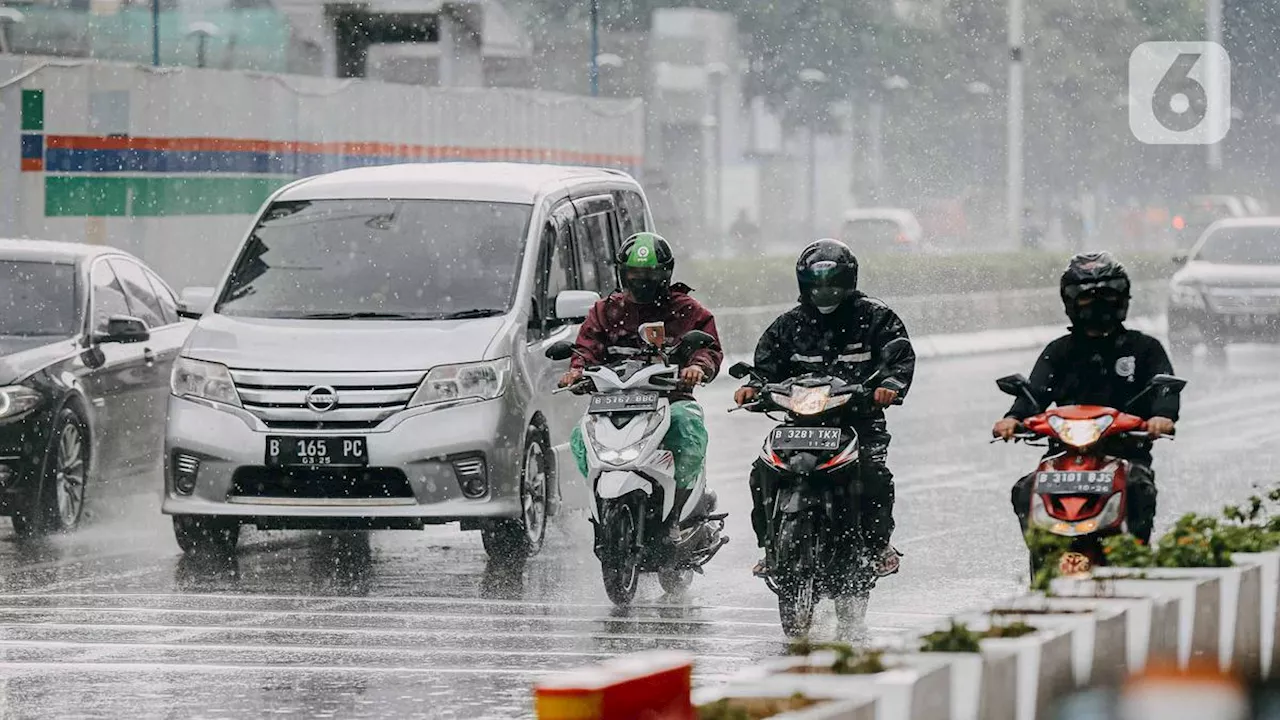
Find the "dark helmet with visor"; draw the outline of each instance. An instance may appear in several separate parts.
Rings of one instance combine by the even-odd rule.
[[[1110,332],[1126,320],[1131,298],[1131,282],[1125,267],[1108,252],[1079,253],[1071,258],[1060,280],[1060,292],[1066,314],[1076,328],[1088,331]]]
[[[856,256],[846,244],[836,239],[824,238],[811,243],[801,253],[797,261],[796,270],[801,302],[812,305],[823,314],[834,312],[844,300],[854,295],[857,290],[859,266]]]

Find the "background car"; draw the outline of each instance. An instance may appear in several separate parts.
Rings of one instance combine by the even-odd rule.
[[[1168,317],[1170,345],[1175,354],[1188,355],[1197,344],[1203,343],[1213,358],[1222,358],[1228,344],[1235,342],[1280,341],[1280,216],[1224,220],[1213,224],[1187,254],[1176,257],[1175,261],[1184,265],[1171,279]]]
[[[871,254],[920,250],[923,238],[922,225],[911,211],[899,208],[863,208],[845,211],[839,239],[849,244],[855,252]]]
[[[75,529],[84,515],[86,504],[98,489],[123,485],[146,470],[159,470],[171,364],[191,328],[177,316],[174,292],[152,271],[130,254],[104,247],[33,240],[0,240],[0,379],[0,515],[9,515],[20,537]]]
[[[1190,248],[1211,224],[1220,220],[1260,216],[1265,212],[1261,203],[1253,197],[1230,195],[1201,195],[1192,197],[1181,207],[1175,208],[1170,221],[1172,226],[1173,236],[1176,247],[1183,248]]]

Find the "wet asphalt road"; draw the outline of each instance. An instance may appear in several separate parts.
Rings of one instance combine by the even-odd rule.
[[[531,718],[530,684],[540,675],[642,648],[680,648],[698,654],[697,680],[708,683],[784,646],[771,593],[747,571],[758,556],[749,527],[745,470],[771,423],[762,417],[726,413],[733,386],[727,379],[702,392],[711,432],[710,482],[730,516],[728,532],[733,539],[684,598],[664,598],[654,578],[646,578],[635,608],[614,611],[601,589],[584,516],[571,515],[550,531],[547,548],[520,573],[489,564],[477,536],[442,527],[422,533],[327,534],[247,532],[235,563],[199,564],[182,559],[154,495],[138,497],[79,533],[34,548],[15,544],[6,520],[0,522],[0,718],[336,717]],[[1029,369],[1032,352],[922,362],[908,405],[891,410],[891,465],[898,477],[898,547],[906,553],[902,572],[877,588],[867,621],[878,638],[926,625],[944,615],[1017,590],[1026,564],[1008,502],[1008,485],[1034,465],[1036,450],[986,444],[990,422],[1008,406],[992,378]],[[1162,530],[1179,512],[1217,508],[1276,476],[1275,437],[1280,430],[1280,379],[1274,369],[1280,350],[1233,350],[1230,371],[1179,368],[1190,379],[1178,441],[1158,448]],[[833,631],[833,614],[824,607],[819,632]]]

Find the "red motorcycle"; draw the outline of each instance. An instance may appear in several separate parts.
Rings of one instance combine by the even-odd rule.
[[[1127,482],[1131,462],[1108,453],[1119,443],[1151,441],[1143,418],[1110,407],[1083,405],[1070,405],[1053,408],[1023,421],[1013,440],[1046,447],[1052,445],[1060,451],[1043,458],[1034,476],[1030,494],[1030,507],[1022,520],[1024,534],[1031,526],[1071,539],[1070,550],[1062,556],[1060,569],[1064,575],[1085,572],[1092,566],[1105,564],[1101,541],[1106,537],[1127,532]],[[1029,381],[1022,374],[997,379],[997,386],[1007,394],[1030,398],[1035,406],[1041,405]],[[1149,385],[1131,399],[1127,407],[1151,392],[1178,393],[1187,382],[1171,375],[1156,375]],[[1032,557],[1032,575],[1038,570]]]

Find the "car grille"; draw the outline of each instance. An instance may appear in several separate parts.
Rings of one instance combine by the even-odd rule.
[[[231,370],[231,375],[243,406],[272,429],[319,430],[357,430],[373,428],[390,416],[405,409],[425,376],[425,372],[382,372],[352,373]],[[336,405],[322,413],[308,405],[307,398],[314,388],[331,388],[336,396]]]
[[[295,500],[372,500],[411,499],[415,497],[404,472],[394,468],[328,469],[296,468],[280,469],[255,466],[239,468],[235,471],[230,496],[234,498],[277,498]]]
[[[1280,313],[1280,288],[1252,290],[1240,289],[1227,289],[1211,289],[1208,293],[1208,300],[1210,307],[1214,312],[1226,314],[1263,314]]]

